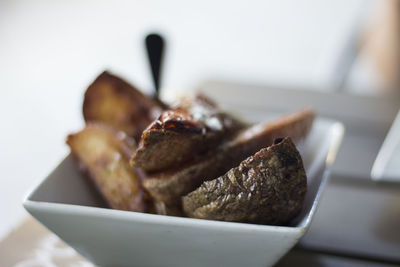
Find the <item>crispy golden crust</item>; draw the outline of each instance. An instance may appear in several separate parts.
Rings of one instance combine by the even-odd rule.
[[[176,210],[180,203],[181,197],[192,191],[202,184],[205,180],[210,180],[222,175],[230,169],[236,166],[243,160],[263,148],[270,146],[276,138],[290,136],[294,141],[298,141],[306,136],[311,128],[315,115],[312,110],[304,110],[275,120],[271,122],[259,124],[240,131],[236,136],[229,141],[222,144],[208,153],[200,159],[185,164],[177,168],[148,175],[143,181],[143,185],[146,189],[158,203],[163,203],[169,210]]]
[[[204,182],[200,187],[183,198],[183,208],[187,216],[196,218],[205,219],[257,223],[278,225],[286,224],[299,213],[303,205],[307,189],[307,180],[301,157],[290,138],[277,140],[274,145],[263,149],[248,158],[222,176],[213,180]]]
[[[132,169],[129,165],[129,159],[133,153],[136,145],[134,140],[129,138],[122,131],[118,132],[103,124],[98,124],[91,123],[79,132],[69,135],[66,142],[70,146],[72,154],[85,166],[90,177],[101,194],[111,207],[115,209],[143,212],[148,211],[149,203],[145,200],[146,196],[141,184],[140,177],[141,173],[137,170]]]
[[[127,135],[139,140],[143,130],[161,113],[163,106],[162,104],[143,94],[138,90],[123,80],[107,72],[103,72],[86,90],[83,105],[83,115],[86,122],[91,122],[95,121],[104,123],[127,133]]]
[[[198,96],[190,101],[186,101],[176,108],[172,110],[164,111],[143,133],[138,148],[130,161],[132,166],[140,168],[149,173],[171,168],[200,157],[207,151],[213,148],[219,143],[227,139],[233,134],[244,127],[245,125],[232,117],[222,112],[204,96]]]

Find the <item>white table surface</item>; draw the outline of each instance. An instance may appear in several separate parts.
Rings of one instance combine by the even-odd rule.
[[[25,192],[52,170],[68,151],[64,141],[67,134],[80,128],[83,124],[81,113],[82,96],[87,85],[105,68],[123,76],[144,90],[151,88],[150,77],[143,52],[142,41],[144,34],[154,30],[164,33],[167,38],[168,46],[163,83],[165,98],[179,92],[192,89],[202,81],[213,78],[262,83],[274,83],[313,89],[329,88],[335,78],[334,70],[345,43],[353,29],[364,1],[356,0],[321,1],[315,0],[295,1],[217,1],[207,0],[198,2],[173,0],[167,1],[19,1],[2,0],[0,4],[0,110],[1,118],[0,159],[2,172],[0,176],[0,212],[4,215],[0,221],[0,239],[26,215],[21,205],[21,200]]]

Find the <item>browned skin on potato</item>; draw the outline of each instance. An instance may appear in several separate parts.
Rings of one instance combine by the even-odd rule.
[[[177,108],[163,112],[158,119],[153,122],[143,133],[138,148],[130,161],[132,166],[143,169],[148,173],[178,166],[184,163],[200,157],[207,151],[213,148],[224,139],[228,139],[232,134],[245,127],[245,124],[222,112],[208,99],[204,96],[198,96],[195,98],[184,102]]]
[[[307,189],[307,180],[301,157],[290,138],[276,140],[275,144],[258,152],[254,155],[241,162],[239,166],[230,170],[225,174],[213,180],[204,182],[200,187],[183,198],[183,207],[186,214],[190,217],[204,219],[279,225],[286,224],[300,212],[303,205]]]
[[[115,128],[124,131],[127,135],[139,140],[143,130],[155,119],[159,116],[163,108],[163,104],[143,94],[137,89],[120,78],[105,71],[90,85],[86,91],[83,104],[83,114],[86,122],[102,122]]]
[[[84,129],[77,133],[69,135],[66,142],[70,146],[72,154],[84,165],[90,177],[101,194],[111,207],[115,209],[143,212],[148,211],[150,206],[143,189],[140,180],[140,171],[132,169],[129,165],[129,159],[133,153],[135,148],[135,141],[126,136],[122,131],[118,132],[103,124],[88,124]]]
[[[204,181],[213,179],[224,174],[230,169],[238,165],[244,159],[252,155],[261,149],[270,146],[276,138],[289,136],[296,142],[303,138],[307,135],[311,128],[315,115],[313,111],[308,109],[275,120],[271,122],[258,124],[241,131],[229,141],[222,144],[201,158],[177,168],[148,175],[143,181],[143,185],[152,196],[156,202],[159,213],[166,213],[172,215],[179,215],[181,211],[180,203],[181,197],[192,191],[201,185]]]

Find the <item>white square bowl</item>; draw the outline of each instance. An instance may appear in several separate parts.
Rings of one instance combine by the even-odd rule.
[[[308,177],[308,190],[303,211],[289,226],[275,226],[205,220],[157,215],[108,209],[104,207],[103,203],[89,182],[80,173],[72,157],[68,155],[53,172],[28,194],[23,203],[28,212],[82,255],[94,263],[103,266],[175,266],[267,266],[273,264],[296,244],[306,231],[316,210],[321,193],[342,138],[344,131],[342,123],[326,119],[318,118],[315,122],[309,136],[299,147]]]

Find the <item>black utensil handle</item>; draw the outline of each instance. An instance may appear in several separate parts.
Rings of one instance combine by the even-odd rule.
[[[147,36],[145,40],[147,54],[151,69],[153,81],[155,92],[155,96],[158,100],[159,95],[160,85],[161,70],[161,66],[163,58],[164,44],[164,40],[161,35],[153,33],[148,35]]]

